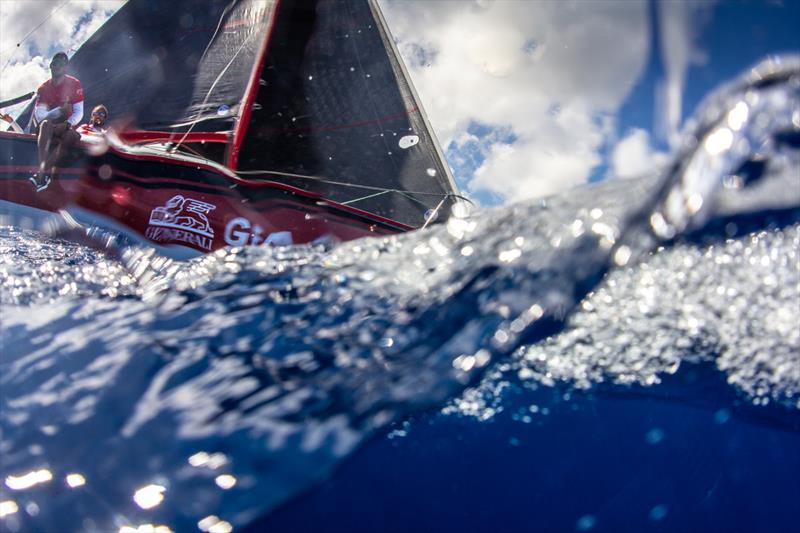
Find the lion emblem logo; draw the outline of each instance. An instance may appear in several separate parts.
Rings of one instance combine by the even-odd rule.
[[[162,206],[154,208],[151,213],[149,223],[153,226],[158,226],[188,231],[208,237],[214,237],[214,232],[206,215],[217,207],[212,204],[185,197],[181,195],[175,195]]]

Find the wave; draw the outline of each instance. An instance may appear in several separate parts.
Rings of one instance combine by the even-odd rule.
[[[39,233],[9,228],[1,230],[3,355],[0,365],[3,501],[37,497],[37,513],[11,513],[5,519],[27,529],[103,530],[157,523],[178,531],[211,524],[247,525],[323,478],[369,436],[408,415],[469,395],[499,369],[512,369],[520,378],[545,387],[560,383],[584,389],[602,383],[653,385],[692,360],[713,361],[737,390],[757,405],[774,401],[790,409],[800,408],[799,337],[792,324],[800,289],[799,218],[800,57],[769,58],[708,98],[687,128],[679,151],[666,171],[630,181],[611,180],[551,198],[484,211],[416,233],[328,246],[228,249],[184,263],[97,227],[87,231],[61,219]],[[448,405],[468,412],[458,399]]]

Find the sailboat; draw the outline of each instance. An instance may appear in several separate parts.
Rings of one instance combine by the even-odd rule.
[[[110,111],[114,127],[102,141],[86,142],[56,168],[51,186],[39,193],[28,179],[37,168],[36,136],[24,132],[32,110],[33,101],[6,131],[0,131],[0,205],[32,212],[69,210],[93,221],[133,231],[151,242],[206,253],[225,246],[313,243],[323,240],[344,241],[371,235],[387,235],[408,231],[445,218],[464,203],[407,73],[376,0],[172,0],[168,2],[129,0],[71,57],[69,71],[83,82],[86,110],[103,103]]]

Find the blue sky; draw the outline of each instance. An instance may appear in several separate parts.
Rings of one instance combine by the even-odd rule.
[[[582,0],[379,0],[462,191],[484,205],[490,206],[555,193],[581,184],[611,177],[633,177],[664,163],[681,124],[706,93],[766,55],[779,52],[800,52],[797,23],[800,18],[800,2],[767,0],[714,1]],[[0,99],[29,91],[46,79],[48,57],[57,49],[75,50],[125,0],[0,0]]]

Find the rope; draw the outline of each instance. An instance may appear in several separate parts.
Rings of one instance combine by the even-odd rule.
[[[232,2],[225,7],[221,15],[214,33],[211,38],[200,59],[198,63],[202,63],[203,60],[208,52],[216,37],[222,25],[224,19],[230,9],[236,4],[236,0],[232,0]]]
[[[0,109],[12,106],[18,103],[28,100],[35,95],[34,91],[29,93],[13,98],[0,102]]]
[[[200,107],[200,114],[203,111],[215,87],[244,47],[245,44],[249,41],[253,34],[252,32],[245,40],[225,67],[220,73],[210,87]],[[231,9],[236,4],[236,0],[232,0],[224,9],[219,19],[218,24],[201,57],[199,63],[202,62],[215,40],[226,16]],[[189,128],[175,146],[174,150],[178,149],[194,128],[196,124],[202,121],[202,117],[192,121]]]
[[[347,205],[360,201],[365,200],[379,196],[393,191],[388,190],[384,190],[386,191],[381,191],[364,197],[351,200],[347,201],[341,202],[343,205]]]

